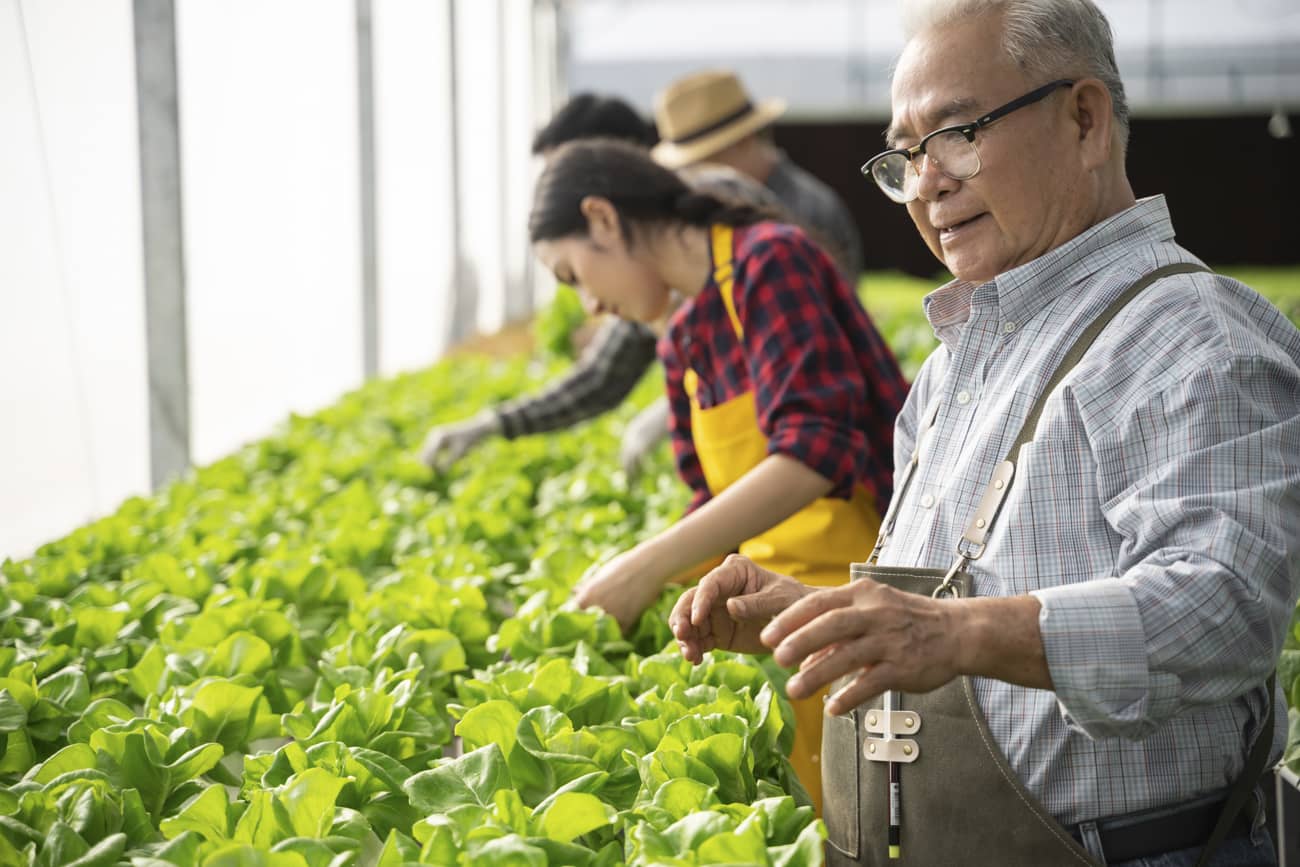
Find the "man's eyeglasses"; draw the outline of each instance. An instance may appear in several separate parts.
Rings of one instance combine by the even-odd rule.
[[[982,169],[979,154],[974,144],[975,133],[1018,109],[1040,101],[1059,88],[1074,85],[1074,80],[1061,79],[1046,84],[984,115],[975,121],[941,128],[926,135],[913,147],[887,150],[871,158],[861,168],[862,173],[871,178],[890,199],[903,205],[917,199],[920,177],[916,159],[923,155],[948,177],[962,182],[973,177]]]

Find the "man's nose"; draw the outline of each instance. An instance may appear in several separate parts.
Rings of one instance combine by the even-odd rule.
[[[929,154],[920,154],[912,163],[913,170],[918,173],[918,185],[917,192],[918,198],[928,201],[935,201],[943,195],[957,189],[960,183],[947,176],[940,168],[938,162],[930,158]]]

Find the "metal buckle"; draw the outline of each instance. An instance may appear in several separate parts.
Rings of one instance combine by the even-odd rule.
[[[959,551],[956,559],[941,582],[932,593],[932,598],[939,599],[946,596],[955,599],[960,597],[959,589],[952,580],[967,562],[971,559],[964,553]]]
[[[957,550],[958,555],[968,561],[980,559],[988,544],[983,542],[979,543],[972,542],[964,536],[958,541]],[[964,544],[970,546],[968,550],[963,548]]]

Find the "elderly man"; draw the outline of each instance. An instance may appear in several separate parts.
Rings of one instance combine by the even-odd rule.
[[[1270,678],[1296,599],[1300,565],[1300,333],[1253,290],[1210,272],[1178,244],[1163,197],[1136,201],[1125,174],[1127,113],[1108,22],[1090,0],[948,0],[910,4],[906,46],[894,72],[889,149],[863,167],[887,196],[905,206],[926,243],[957,278],[926,298],[926,313],[942,343],[919,375],[897,424],[895,496],[870,563],[857,565],[850,586],[816,592],[735,557],[682,597],[670,620],[684,652],[692,661],[714,646],[752,652],[773,647],[777,663],[799,669],[786,687],[793,698],[835,682],[827,707],[823,778],[830,864],[992,864],[1259,865],[1275,863],[1254,790],[1267,761],[1282,745],[1287,717]]]

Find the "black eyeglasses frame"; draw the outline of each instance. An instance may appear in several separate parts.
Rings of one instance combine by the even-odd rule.
[[[912,147],[889,149],[874,156],[861,166],[860,170],[863,175],[875,181],[871,168],[880,160],[895,154],[904,155],[913,165],[917,156],[925,154],[925,149],[928,142],[939,135],[957,132],[964,136],[973,145],[976,132],[987,127],[998,120],[1017,110],[1042,100],[1059,88],[1074,85],[1077,81],[1070,79],[1057,79],[1033,90],[991,111],[974,121],[944,127],[930,132]],[[969,178],[956,178],[953,180],[964,180]]]

